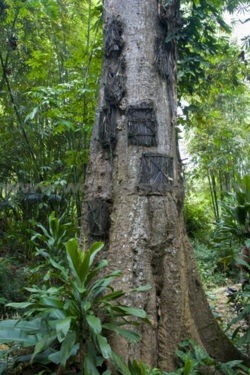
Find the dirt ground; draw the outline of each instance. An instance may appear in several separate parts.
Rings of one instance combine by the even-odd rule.
[[[237,317],[241,306],[231,298],[230,302],[230,296],[236,291],[241,289],[241,284],[236,284],[230,283],[226,286],[217,288],[207,292],[207,295],[210,306],[215,316],[219,322],[221,326],[225,329],[233,318]],[[238,327],[240,323],[236,323],[238,324],[231,326],[228,332],[230,336],[234,330]]]

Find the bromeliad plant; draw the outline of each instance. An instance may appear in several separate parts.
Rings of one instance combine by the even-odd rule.
[[[54,286],[47,280],[42,288],[35,286],[31,288],[25,288],[31,293],[28,302],[22,303],[12,303],[8,306],[24,310],[22,318],[17,320],[0,321],[0,344],[18,344],[23,347],[32,347],[33,353],[27,357],[32,362],[53,363],[62,371],[67,368],[72,360],[77,363],[82,374],[98,375],[100,367],[108,362],[113,364],[119,371],[126,366],[122,360],[112,349],[107,338],[107,332],[109,331],[122,336],[129,341],[135,343],[141,338],[135,331],[127,328],[128,325],[136,325],[147,320],[145,311],[139,308],[128,307],[120,302],[120,298],[126,294],[121,290],[114,290],[111,284],[120,274],[119,270],[112,272],[98,278],[99,272],[107,266],[107,260],[95,263],[95,258],[103,246],[102,242],[93,244],[88,251],[83,251],[78,247],[77,239],[71,239],[66,244],[67,267],[49,257],[50,266],[53,271],[51,275],[55,281]],[[133,290],[133,292],[149,291],[150,286],[144,286]],[[107,368],[105,375],[111,374]]]

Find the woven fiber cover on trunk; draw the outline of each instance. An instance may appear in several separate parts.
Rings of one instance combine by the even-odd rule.
[[[130,106],[127,111],[128,125],[128,144],[130,145],[145,146],[149,147],[157,145],[157,124],[154,107],[152,102],[143,102],[138,105],[134,106]]]
[[[139,189],[152,194],[157,193],[159,194],[171,190],[173,181],[173,158],[166,155],[150,153],[145,153],[142,155],[141,162],[139,182]]]

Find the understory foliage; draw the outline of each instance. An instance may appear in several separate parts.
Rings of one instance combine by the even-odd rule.
[[[248,369],[246,366],[242,365],[241,361],[232,361],[225,363],[221,363],[216,361],[212,358],[200,347],[196,343],[191,340],[184,340],[179,346],[179,348],[176,353],[176,359],[178,364],[178,368],[175,372],[170,372],[162,371],[156,368],[151,369],[146,365],[144,363],[136,361],[135,360],[129,363],[129,372],[125,375],[194,375],[198,374],[202,375],[206,375],[211,373],[216,374],[216,373],[228,375],[242,374],[248,374]]]
[[[236,264],[240,256],[241,251],[244,247],[249,248],[249,244],[250,234],[250,175],[247,175],[237,181],[239,182],[235,187],[234,192],[227,194],[221,204],[221,215],[220,220],[216,223],[213,240],[214,248],[216,248],[220,256],[220,261],[225,271],[226,271]],[[249,255],[245,261],[249,262]]]
[[[5,316],[11,313],[11,310],[6,307],[6,304],[10,301],[23,301],[25,298],[25,294],[23,290],[23,286],[27,279],[26,275],[28,272],[27,268],[21,267],[16,260],[8,257],[0,258],[0,316],[4,317]]]
[[[136,332],[137,325],[144,324],[150,324],[144,310],[128,306],[119,301],[126,295],[122,290],[114,290],[112,284],[117,277],[121,276],[119,271],[107,272],[102,276],[97,277],[108,264],[105,260],[98,263],[94,260],[103,247],[103,243],[95,243],[87,250],[82,251],[79,247],[76,239],[71,239],[66,244],[66,263],[57,261],[43,249],[43,255],[46,259],[48,271],[41,280],[41,284],[26,288],[30,296],[26,302],[15,302],[7,305],[18,310],[21,317],[0,321],[0,374],[23,374],[27,372],[49,374],[72,374],[76,371],[86,375],[112,374],[112,368],[120,375],[176,375],[180,374],[191,375],[199,373],[205,374],[209,371],[218,371],[222,374],[234,375],[236,370],[241,374],[247,374],[248,369],[239,361],[234,361],[222,363],[216,361],[197,345],[191,341],[182,342],[176,354],[177,358],[178,368],[175,372],[165,372],[156,368],[151,369],[145,364],[136,360],[131,360],[127,365],[121,357],[114,352],[108,340],[109,332],[119,335],[132,343],[138,342],[141,338]],[[143,286],[130,291],[130,293],[148,292],[151,286]],[[244,318],[249,311],[249,307],[241,313],[238,320]]]
[[[25,288],[26,292],[22,302],[16,302],[8,303],[6,307],[16,311],[16,318],[7,319],[0,322],[0,374],[25,374],[30,372],[47,374],[56,373],[74,374],[76,370],[84,374],[97,375],[103,373],[112,375],[112,365],[120,375],[168,375],[206,373],[210,371],[219,371],[223,374],[233,374],[237,371],[242,374],[247,374],[247,370],[239,360],[226,363],[219,363],[213,359],[197,345],[189,341],[182,343],[176,354],[177,358],[178,368],[175,372],[168,373],[156,368],[151,369],[145,364],[135,359],[126,364],[113,350],[108,340],[110,332],[121,336],[130,342],[135,343],[141,338],[136,331],[137,325],[150,324],[143,310],[131,307],[121,303],[120,298],[126,297],[124,291],[113,289],[112,285],[121,275],[119,271],[102,273],[108,265],[105,260],[98,263],[94,260],[104,245],[96,242],[87,250],[80,249],[75,238],[66,241],[68,234],[69,225],[65,224],[52,213],[49,218],[47,229],[40,224],[36,228],[41,231],[33,232],[33,240],[37,242],[36,255],[39,260],[39,265],[32,270],[30,280],[37,282]],[[233,320],[231,324],[247,319],[249,315],[249,289],[244,289],[234,297],[237,304],[241,303],[242,308],[238,317]],[[249,342],[249,328],[242,331],[238,329],[233,333],[233,339],[242,348],[248,348]],[[146,293],[150,286],[143,286],[130,291],[129,293]],[[66,245],[66,258],[63,249]],[[241,264],[246,265],[243,259]]]
[[[240,282],[240,269],[239,262],[243,251],[248,252],[249,247],[250,229],[250,178],[248,174],[242,178],[238,178],[235,183],[232,192],[225,194],[224,198],[220,203],[220,219],[214,222],[212,210],[209,207],[209,197],[205,191],[201,191],[198,196],[194,193],[189,193],[185,206],[184,212],[188,234],[192,240],[201,273],[204,281],[207,286],[224,285],[227,277],[232,278],[236,283]],[[249,253],[244,261],[249,262]]]
[[[113,373],[107,368],[113,365],[118,373],[124,375],[163,375],[207,373],[207,371],[218,371],[222,374],[233,374],[237,371],[242,374],[247,374],[247,368],[239,361],[220,363],[211,358],[199,346],[189,341],[183,342],[177,352],[178,364],[178,370],[170,373],[156,369],[150,369],[146,364],[133,360],[127,364],[113,351],[107,339],[109,331],[122,336],[131,342],[136,343],[140,338],[136,331],[126,328],[132,325],[136,329],[137,324],[148,324],[145,311],[119,303],[119,299],[125,295],[123,291],[113,289],[111,285],[120,274],[118,270],[101,277],[97,277],[100,271],[107,266],[107,262],[95,263],[95,257],[102,248],[102,243],[96,243],[87,251],[80,250],[76,239],[72,239],[66,243],[67,260],[65,266],[60,262],[56,261],[43,250],[43,255],[46,259],[48,271],[41,280],[41,284],[26,288],[30,295],[27,302],[7,304],[13,308],[18,309],[19,313],[23,310],[22,316],[15,319],[5,320],[0,323],[0,343],[8,346],[1,345],[0,370],[2,374],[20,373],[24,374],[28,371],[47,373],[74,373],[75,368],[81,369],[81,373],[94,375],[103,373],[107,375]],[[231,324],[249,317],[249,304]],[[249,345],[248,337],[249,331],[244,336],[240,335],[241,345]],[[146,292],[150,287],[144,286],[129,292]],[[241,298],[249,296],[248,289],[241,294]],[[234,334],[235,338],[239,333],[238,329]]]
[[[214,230],[210,230],[211,239],[202,243],[200,240],[194,242],[198,263],[202,278],[207,288],[214,288],[219,285],[226,285],[228,277],[239,285],[236,289],[229,289],[228,302],[234,311],[235,316],[231,321],[227,328],[233,330],[232,339],[237,346],[248,355],[250,344],[250,245],[250,176],[246,175],[242,179],[238,179],[238,184],[235,186],[234,191],[226,196],[221,204],[221,215],[220,219],[216,224]]]
[[[27,302],[9,303],[8,306],[22,311],[22,318],[0,321],[0,343],[10,345],[10,350],[5,355],[5,361],[2,361],[2,372],[11,373],[12,369],[20,363],[31,363],[31,369],[34,364],[39,363],[46,373],[51,373],[51,368],[60,368],[61,373],[69,371],[71,366],[78,369],[85,374],[98,375],[102,368],[106,368],[105,375],[112,374],[108,369],[108,361],[119,369],[126,368],[125,362],[112,349],[107,339],[107,331],[119,335],[131,342],[135,343],[141,338],[134,330],[130,330],[127,326],[135,326],[146,322],[146,314],[142,309],[129,307],[118,301],[126,294],[120,290],[114,290],[111,284],[120,274],[119,270],[98,277],[103,268],[107,266],[105,259],[99,263],[95,263],[96,256],[103,247],[102,243],[95,243],[86,251],[80,250],[76,239],[71,239],[66,244],[67,261],[65,266],[44,252],[43,254],[49,262],[49,271],[41,281],[41,284],[26,288],[30,295]],[[146,292],[150,286],[142,286],[129,292]],[[16,356],[15,353],[19,350],[21,354]],[[20,373],[26,371],[24,366]],[[21,353],[20,348],[25,349]]]
[[[226,329],[232,329],[233,325],[237,327],[233,330],[232,338],[238,347],[248,355],[250,348],[250,265],[242,259],[238,262],[243,266],[248,274],[247,278],[244,282],[239,290],[232,293],[229,298],[229,302],[233,305],[237,313],[236,317],[232,319],[230,323]]]

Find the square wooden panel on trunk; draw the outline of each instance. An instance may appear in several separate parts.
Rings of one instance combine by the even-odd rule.
[[[152,194],[156,193],[160,194],[171,190],[173,182],[173,158],[166,155],[159,154],[155,153],[143,153],[141,160],[140,172],[139,183],[139,188],[147,193],[151,193]]]
[[[87,220],[90,232],[91,237],[96,237],[104,239],[108,237],[109,233],[110,222],[110,218],[109,211],[110,203],[105,200],[106,199],[101,198],[97,198],[88,202],[87,203],[88,207]]]
[[[127,111],[128,127],[128,144],[131,145],[144,146],[151,147],[157,145],[157,124],[154,107],[152,102],[143,102],[138,105],[134,106],[130,106]]]

